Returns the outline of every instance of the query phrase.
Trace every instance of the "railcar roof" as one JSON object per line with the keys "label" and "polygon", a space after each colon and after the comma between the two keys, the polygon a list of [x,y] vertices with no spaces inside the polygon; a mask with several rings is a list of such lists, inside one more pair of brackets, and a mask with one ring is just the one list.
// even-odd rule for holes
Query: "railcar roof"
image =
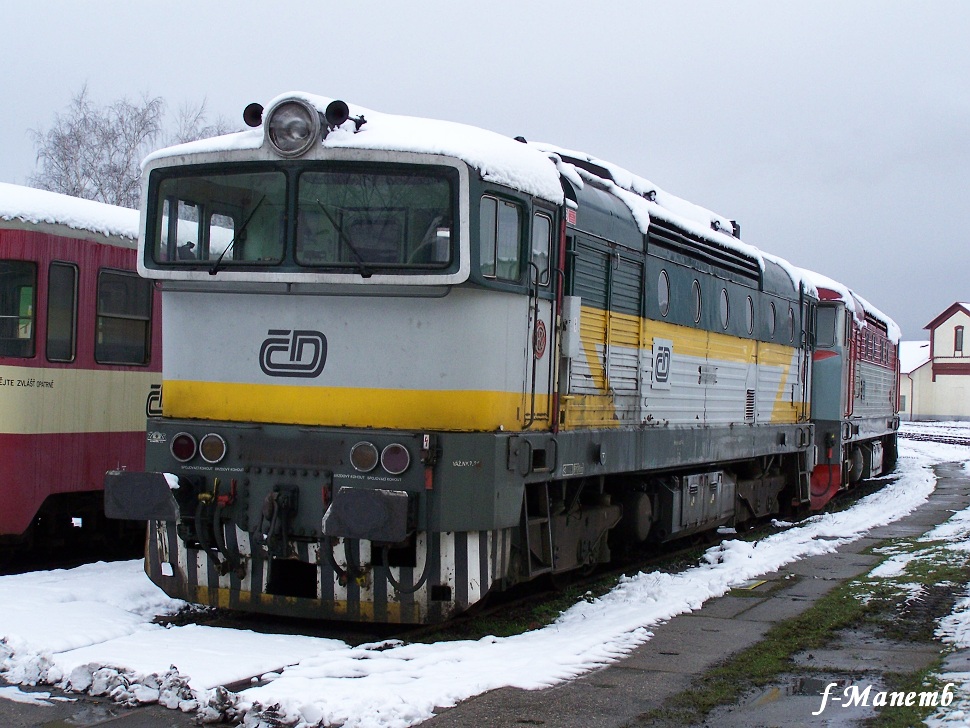
{"label": "railcar roof", "polygon": [[843,284],[813,271],[802,269],[802,273],[806,279],[811,280],[817,289],[826,289],[836,295],[838,300],[842,301],[862,324],[865,320],[865,316],[868,315],[886,326],[888,336],[895,344],[899,343],[901,336],[901,330],[894,320]]}
{"label": "railcar roof", "polygon": [[[811,282],[803,278],[799,269],[782,259],[768,255],[733,236],[731,220],[667,192],[645,179],[621,167],[585,154],[545,143],[523,142],[483,129],[459,123],[382,113],[349,104],[350,118],[362,116],[367,120],[356,134],[351,120],[331,132],[322,140],[323,147],[396,151],[445,155],[460,159],[479,171],[482,178],[558,204],[564,203],[561,176],[575,186],[582,186],[592,170],[601,170],[606,189],[627,206],[641,232],[646,234],[652,217],[674,224],[687,232],[751,258],[764,270],[766,258],[782,269],[790,278],[795,292],[801,284],[808,291],[812,290]],[[143,166],[153,161],[179,155],[226,151],[259,149],[264,141],[263,128],[258,128],[158,150],[145,158]],[[333,99],[303,92],[292,92],[278,96],[269,102],[266,109],[287,98],[300,98],[323,113]],[[570,159],[582,162],[583,169],[571,163]]]}
{"label": "railcar roof", "polygon": [[76,230],[108,236],[116,236],[136,241],[139,233],[139,212],[135,210],[51,192],[0,182],[0,220],[28,224],[42,224],[61,225]]}

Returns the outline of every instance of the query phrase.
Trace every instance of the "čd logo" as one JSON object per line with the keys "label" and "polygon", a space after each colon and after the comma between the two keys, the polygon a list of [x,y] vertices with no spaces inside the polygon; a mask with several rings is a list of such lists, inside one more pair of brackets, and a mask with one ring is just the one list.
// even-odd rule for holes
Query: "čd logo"
{"label": "\u010dd logo", "polygon": [[325,365],[327,353],[327,339],[321,332],[309,330],[269,330],[267,338],[262,342],[259,360],[261,370],[268,376],[279,377],[298,377],[313,378],[321,373]]}

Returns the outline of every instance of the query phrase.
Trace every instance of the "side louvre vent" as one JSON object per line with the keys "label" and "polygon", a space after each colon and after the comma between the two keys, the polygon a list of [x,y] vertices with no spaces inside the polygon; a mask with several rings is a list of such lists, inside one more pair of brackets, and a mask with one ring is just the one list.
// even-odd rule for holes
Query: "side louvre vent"
{"label": "side louvre vent", "polygon": [[755,390],[751,389],[747,389],[746,392],[745,415],[745,422],[754,422],[755,418]]}

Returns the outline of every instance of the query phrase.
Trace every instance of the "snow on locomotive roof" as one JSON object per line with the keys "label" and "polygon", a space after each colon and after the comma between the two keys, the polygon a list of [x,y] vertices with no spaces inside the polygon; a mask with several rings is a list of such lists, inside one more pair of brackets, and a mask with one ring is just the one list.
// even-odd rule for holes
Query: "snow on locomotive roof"
{"label": "snow on locomotive roof", "polygon": [[[445,155],[461,159],[480,172],[483,178],[559,204],[564,200],[558,172],[544,153],[503,135],[473,126],[452,122],[382,113],[351,104],[350,117],[364,116],[366,120],[359,133],[355,133],[352,120],[330,132],[322,142],[323,147],[395,151]],[[157,151],[146,158],[143,165],[160,157],[191,153],[259,148],[263,144],[264,134],[262,127],[250,130],[181,145]],[[279,101],[295,98],[306,101],[323,114],[332,99],[305,93],[286,93],[272,100],[265,108],[270,109]]]}
{"label": "snow on locomotive roof", "polygon": [[[800,270],[783,259],[768,255],[735,237],[731,220],[669,193],[626,169],[583,153],[567,150],[550,144],[522,142],[481,128],[454,122],[382,113],[357,106],[349,106],[350,119],[322,139],[323,147],[396,151],[445,155],[460,159],[479,171],[482,178],[558,204],[565,202],[560,175],[575,183],[590,173],[571,164],[562,157],[582,160],[605,170],[612,179],[600,178],[629,208],[641,232],[646,234],[652,217],[680,226],[687,232],[751,258],[764,270],[766,258],[786,271],[796,290],[801,284],[808,293],[812,290],[811,282],[800,275]],[[158,159],[181,155],[227,151],[260,149],[264,140],[263,127],[158,150],[146,157],[142,166]],[[334,99],[300,92],[277,95],[265,108],[270,109],[280,101],[296,98],[308,103],[322,114]],[[367,120],[355,134],[353,118],[361,116]]]}
{"label": "snow on locomotive roof", "polygon": [[43,223],[61,225],[80,231],[85,231],[107,236],[118,236],[137,241],[139,228],[139,212],[135,210],[42,190],[0,182],[0,220],[37,224]]}
{"label": "snow on locomotive roof", "polygon": [[598,159],[585,153],[565,149],[544,143],[532,143],[537,147],[549,153],[565,177],[574,183],[593,174],[586,169],[577,168],[565,160],[573,158],[603,169],[611,179],[600,177],[617,197],[628,206],[641,231],[646,234],[652,218],[671,223],[690,233],[756,261],[761,269],[766,270],[765,261],[770,261],[785,271],[796,290],[801,285],[809,295],[816,295],[813,283],[804,277],[801,270],[782,258],[765,253],[756,247],[745,243],[733,234],[734,221],[667,192],[648,180],[610,162]]}
{"label": "snow on locomotive roof", "polygon": [[801,270],[806,279],[812,280],[817,289],[826,289],[837,295],[838,297],[855,316],[860,322],[864,322],[866,314],[885,325],[887,330],[887,335],[894,344],[898,344],[901,338],[901,330],[894,320],[853,291],[844,285],[826,276],[806,269]]}

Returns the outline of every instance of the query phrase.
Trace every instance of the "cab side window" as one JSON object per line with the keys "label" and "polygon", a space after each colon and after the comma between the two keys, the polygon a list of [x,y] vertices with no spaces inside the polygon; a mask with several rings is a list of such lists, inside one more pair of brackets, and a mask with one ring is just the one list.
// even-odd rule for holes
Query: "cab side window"
{"label": "cab side window", "polygon": [[489,196],[484,196],[481,201],[480,212],[480,266],[483,277],[511,281],[518,281],[520,274],[520,259],[521,239],[520,208],[514,203]]}
{"label": "cab side window", "polygon": [[541,286],[547,286],[550,278],[549,271],[550,252],[552,237],[552,220],[547,214],[537,213],[533,216],[532,235],[532,263],[536,266],[533,274],[538,277],[537,283]]}

